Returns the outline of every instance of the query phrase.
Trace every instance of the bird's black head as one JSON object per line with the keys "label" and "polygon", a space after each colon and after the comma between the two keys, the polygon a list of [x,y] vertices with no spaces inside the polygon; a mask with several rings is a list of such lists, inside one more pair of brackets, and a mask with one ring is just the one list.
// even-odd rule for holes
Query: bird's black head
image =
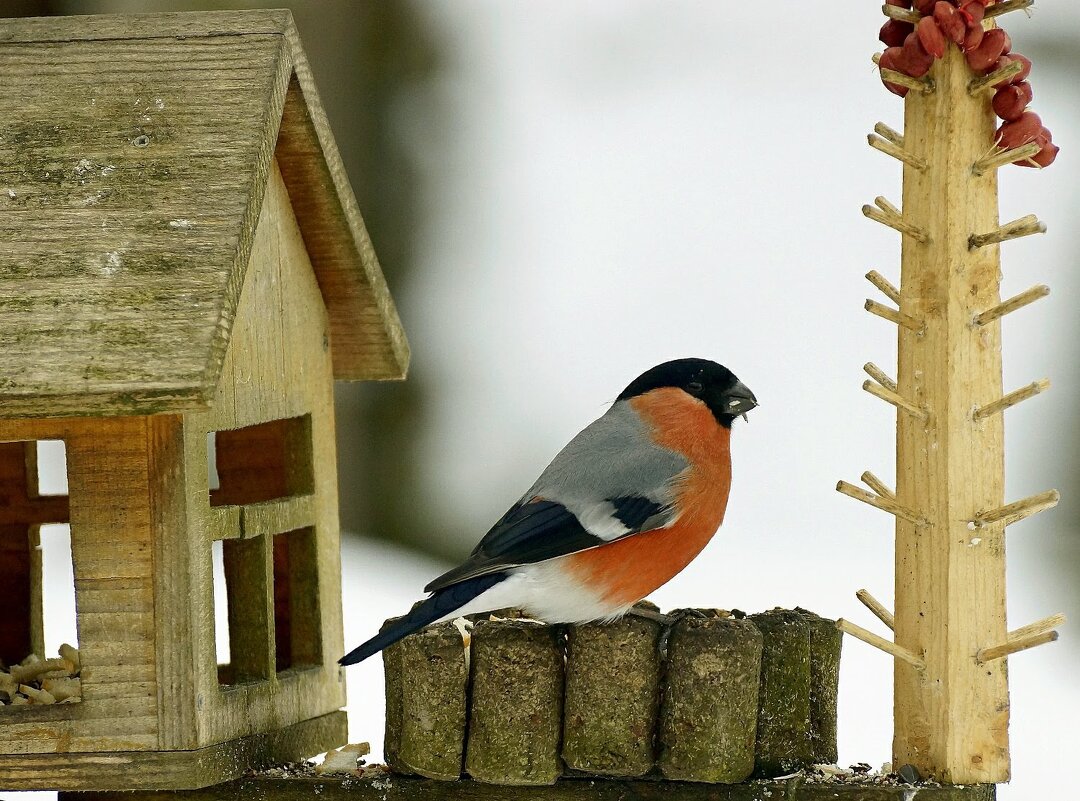
{"label": "bird's black head", "polygon": [[735,418],[756,407],[757,403],[755,396],[733,373],[718,363],[706,359],[686,358],[666,362],[653,367],[631,382],[616,400],[627,400],[658,388],[675,387],[704,402],[721,425],[730,428]]}

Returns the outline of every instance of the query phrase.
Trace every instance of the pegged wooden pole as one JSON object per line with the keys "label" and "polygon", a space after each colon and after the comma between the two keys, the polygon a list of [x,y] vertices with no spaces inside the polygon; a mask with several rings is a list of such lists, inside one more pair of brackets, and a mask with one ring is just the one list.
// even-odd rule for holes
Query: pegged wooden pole
{"label": "pegged wooden pole", "polygon": [[899,327],[897,393],[928,412],[924,419],[901,410],[897,417],[897,504],[916,511],[928,524],[919,527],[900,515],[896,518],[895,643],[906,652],[921,655],[923,669],[903,660],[895,660],[893,764],[913,764],[923,775],[960,784],[1002,782],[1009,779],[1008,725],[1010,704],[1003,661],[979,663],[975,656],[981,648],[1006,641],[1004,523],[989,523],[980,531],[983,547],[969,547],[968,523],[979,511],[1003,506],[1004,476],[1002,415],[974,419],[972,409],[1003,394],[999,319],[973,327],[975,316],[999,305],[999,239],[984,233],[999,231],[996,170],[973,171],[994,140],[995,118],[986,95],[969,93],[972,74],[960,49],[950,46],[932,68],[933,94],[910,93],[906,99],[904,148],[926,164],[922,170],[904,166],[903,218],[926,235],[924,241],[902,236],[900,312],[923,322],[921,332]]}

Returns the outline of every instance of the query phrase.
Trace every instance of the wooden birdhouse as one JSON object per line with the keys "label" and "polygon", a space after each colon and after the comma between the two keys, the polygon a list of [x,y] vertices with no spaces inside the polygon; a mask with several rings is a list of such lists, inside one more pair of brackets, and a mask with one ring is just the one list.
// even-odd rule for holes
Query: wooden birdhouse
{"label": "wooden birdhouse", "polygon": [[[15,789],[194,788],[236,777],[249,767],[316,754],[346,741],[344,680],[335,660],[342,652],[339,542],[333,380],[402,378],[409,350],[330,131],[288,10],[7,20],[0,22],[0,160],[0,574],[7,593],[0,631],[0,660],[9,667],[42,648],[41,560],[35,544],[42,523],[70,523],[78,638],[79,693],[65,703],[0,706],[0,786]],[[68,497],[40,497],[34,465],[37,442],[60,439],[66,447]],[[231,658],[227,665],[216,660],[213,554],[219,548],[223,564]]]}

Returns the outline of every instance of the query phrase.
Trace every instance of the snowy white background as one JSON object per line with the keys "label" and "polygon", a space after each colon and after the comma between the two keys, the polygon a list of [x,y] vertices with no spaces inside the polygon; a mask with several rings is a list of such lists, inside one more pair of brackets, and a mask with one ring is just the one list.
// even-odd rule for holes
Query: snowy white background
{"label": "snowy white background", "polygon": [[[414,283],[394,288],[414,351],[413,373],[433,387],[421,456],[436,507],[481,535],[572,434],[600,413],[630,379],[655,362],[688,354],[714,358],[735,370],[763,403],[734,435],[735,481],[727,520],[717,540],[684,573],[652,598],[664,608],[698,605],[757,609],[798,604],[882,631],[852,596],[862,586],[889,604],[892,593],[892,519],[833,492],[834,483],[870,469],[891,484],[894,453],[892,409],[860,390],[866,360],[895,371],[895,330],[860,308],[876,292],[861,276],[872,267],[898,280],[899,236],[861,217],[858,207],[880,194],[899,200],[900,166],[864,143],[875,120],[902,128],[902,102],[881,88],[869,60],[882,19],[876,0],[830,4],[677,2],[507,3],[490,0],[441,0],[420,6],[447,40],[449,56],[434,94],[451,148],[429,147],[426,96],[400,108],[400,136],[410,137],[431,187]],[[1055,389],[1007,413],[1008,500],[1057,486],[1065,496],[1059,508],[1009,529],[1010,625],[1019,625],[1060,610],[1071,616],[1059,642],[1011,658],[1013,783],[999,792],[1003,801],[1051,797],[1077,748],[1076,579],[1077,466],[1073,436],[1080,371],[1077,349],[1077,188],[1080,184],[1080,100],[1075,61],[1044,66],[1033,44],[1046,38],[1080,43],[1080,7],[1062,0],[1044,0],[1031,20],[1015,13],[1005,21],[1017,50],[1034,56],[1035,105],[1063,149],[1057,163],[1044,173],[1008,167],[1001,172],[1001,219],[1037,212],[1051,233],[1003,245],[1003,295],[1048,282],[1055,294],[1004,322],[1006,387],[1050,375]],[[358,538],[344,544],[346,641],[349,648],[414,601],[424,583],[447,566]],[[845,644],[840,705],[840,763],[887,761],[891,749],[891,666],[889,658],[849,638]],[[378,757],[382,733],[382,666],[376,659],[349,671],[351,740],[370,740]]]}

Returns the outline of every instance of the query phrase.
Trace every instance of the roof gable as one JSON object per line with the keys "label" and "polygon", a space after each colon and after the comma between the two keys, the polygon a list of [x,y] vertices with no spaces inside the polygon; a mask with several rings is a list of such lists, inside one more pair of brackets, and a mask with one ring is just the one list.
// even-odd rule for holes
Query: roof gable
{"label": "roof gable", "polygon": [[6,77],[0,110],[0,416],[154,413],[204,407],[216,389],[275,151],[330,317],[335,377],[350,379],[403,377],[409,350],[316,93],[289,11],[48,18],[0,21],[0,70]]}

